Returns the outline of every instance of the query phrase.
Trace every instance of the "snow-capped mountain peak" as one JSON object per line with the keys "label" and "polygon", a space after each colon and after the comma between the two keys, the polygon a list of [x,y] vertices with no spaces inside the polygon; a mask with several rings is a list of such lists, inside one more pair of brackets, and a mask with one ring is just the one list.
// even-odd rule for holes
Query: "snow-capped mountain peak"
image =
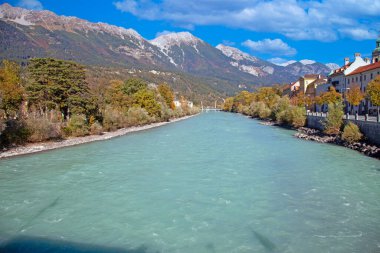
{"label": "snow-capped mountain peak", "polygon": [[233,47],[228,46],[221,44],[220,44],[215,47],[218,49],[225,55],[237,61],[246,60],[252,61],[253,62],[257,61],[257,58],[254,57],[246,53],[245,53],[238,49]]}
{"label": "snow-capped mountain peak", "polygon": [[298,61],[304,65],[308,65],[316,63],[316,61],[307,59],[303,59],[303,60]]}
{"label": "snow-capped mountain peak", "polygon": [[274,63],[276,65],[280,66],[285,67],[292,64],[298,62],[294,60],[291,60],[289,61],[279,63],[275,62],[271,62]]}
{"label": "snow-capped mountain peak", "polygon": [[336,69],[340,68],[340,66],[338,64],[334,63],[326,63],[328,64],[324,64],[332,71]]}
{"label": "snow-capped mountain peak", "polygon": [[170,33],[162,35],[150,41],[153,44],[161,48],[167,48],[176,45],[176,46],[180,46],[181,44],[194,45],[198,44],[198,43],[202,42],[201,40],[190,33],[188,32],[180,32],[176,33]]}

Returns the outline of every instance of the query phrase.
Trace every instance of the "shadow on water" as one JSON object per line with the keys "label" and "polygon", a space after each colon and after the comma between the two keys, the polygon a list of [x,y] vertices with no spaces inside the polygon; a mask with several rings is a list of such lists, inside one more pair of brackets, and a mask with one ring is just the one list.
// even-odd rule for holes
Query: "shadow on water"
{"label": "shadow on water", "polygon": [[148,250],[148,248],[144,246],[134,249],[128,249],[108,247],[101,246],[81,243],[77,243],[60,240],[53,240],[44,238],[24,236],[20,236],[11,239],[0,243],[0,253],[148,253],[152,253],[153,251]]}
{"label": "shadow on water", "polygon": [[213,243],[207,243],[205,246],[206,249],[210,252],[216,253],[214,252],[216,252],[215,247]]}
{"label": "shadow on water", "polygon": [[252,233],[259,243],[264,247],[267,252],[275,252],[276,248],[276,245],[267,237],[259,233],[252,229],[251,228]]}
{"label": "shadow on water", "polygon": [[52,208],[57,205],[58,201],[59,201],[60,197],[57,197],[55,200],[48,205],[43,208],[34,215],[20,230],[21,231],[29,226],[39,217],[49,209]]}

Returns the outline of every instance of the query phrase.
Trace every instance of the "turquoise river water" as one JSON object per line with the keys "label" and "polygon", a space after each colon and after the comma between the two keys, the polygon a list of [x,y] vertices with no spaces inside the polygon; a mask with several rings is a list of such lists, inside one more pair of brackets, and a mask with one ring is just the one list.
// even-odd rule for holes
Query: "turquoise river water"
{"label": "turquoise river water", "polygon": [[219,112],[201,114],[193,118],[146,131],[131,134],[106,141],[98,142],[0,161],[0,251],[12,248],[37,252],[46,247],[58,248],[63,252],[86,252],[81,250],[94,249],[105,252],[145,253],[154,252],[190,252],[194,253],[211,252],[308,252],[380,252],[380,162],[345,148],[301,140],[292,137],[294,131],[262,125],[257,121],[238,115]]}

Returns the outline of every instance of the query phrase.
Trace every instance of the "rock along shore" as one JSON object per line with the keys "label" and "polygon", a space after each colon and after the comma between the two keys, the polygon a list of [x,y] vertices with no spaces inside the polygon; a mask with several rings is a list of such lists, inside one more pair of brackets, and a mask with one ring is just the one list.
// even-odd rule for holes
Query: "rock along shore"
{"label": "rock along shore", "polygon": [[73,146],[96,141],[101,141],[124,135],[130,133],[145,130],[162,126],[171,123],[187,119],[198,114],[192,115],[170,120],[171,121],[166,122],[162,122],[154,123],[147,125],[132,127],[124,128],[111,132],[105,132],[101,135],[92,135],[81,137],[74,137],[58,141],[52,141],[36,143],[31,143],[24,146],[15,147],[4,151],[0,151],[0,159],[16,156],[36,153],[65,147]]}
{"label": "rock along shore", "polygon": [[314,141],[322,143],[328,143],[343,146],[360,152],[365,155],[379,159],[380,159],[380,148],[374,145],[371,145],[364,142],[359,142],[349,143],[343,140],[338,136],[333,136],[327,135],[322,132],[318,130],[305,127],[300,127],[294,135],[295,137],[303,139],[308,140]]}

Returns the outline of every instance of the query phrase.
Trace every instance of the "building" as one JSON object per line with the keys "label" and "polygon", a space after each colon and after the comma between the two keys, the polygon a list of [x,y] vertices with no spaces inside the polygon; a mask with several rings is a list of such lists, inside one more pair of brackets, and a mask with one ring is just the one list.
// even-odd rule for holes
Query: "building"
{"label": "building", "polygon": [[298,92],[299,88],[300,88],[300,84],[299,80],[298,80],[294,82],[289,84],[284,87],[283,88],[283,95],[289,95],[287,96],[291,97]]}
{"label": "building", "polygon": [[372,63],[375,63],[380,61],[380,36],[376,41],[376,47],[372,53]]}
{"label": "building", "polygon": [[176,108],[181,107],[181,102],[179,100],[175,100],[173,101]]}
{"label": "building", "polygon": [[319,78],[315,80],[308,85],[306,89],[305,95],[311,98],[315,98],[313,97],[317,96],[317,87],[323,85],[327,83],[328,79],[326,77],[319,75]]}
{"label": "building", "polygon": [[185,101],[187,100],[182,101],[182,102],[178,100],[175,100],[173,101],[176,108],[182,107],[182,103],[185,103],[189,108],[193,108],[194,105],[192,101]]}
{"label": "building", "polygon": [[332,71],[328,77],[328,83],[335,87],[335,89],[339,92],[343,94],[345,93],[347,89],[346,82],[346,76],[353,72],[355,70],[360,67],[365,66],[371,63],[369,59],[365,59],[365,60],[362,58],[360,53],[355,53],[353,62],[350,62],[349,56],[344,59],[344,65],[340,67],[340,68],[333,71]]}
{"label": "building", "polygon": [[320,76],[322,75],[314,74],[307,74],[303,77],[300,77],[299,82],[300,86],[299,90],[304,93],[306,93],[307,88],[309,84],[322,77]]}
{"label": "building", "polygon": [[[366,88],[369,82],[370,82],[379,75],[380,75],[380,60],[376,61],[376,59],[371,59],[374,63],[358,68],[357,69],[346,76],[346,85],[348,89],[353,86],[358,85],[360,88],[362,92],[366,92]],[[376,110],[376,107],[371,104],[369,100],[363,100],[361,104],[357,107],[353,108],[354,111],[359,113],[362,114],[367,113],[371,114],[375,114]]]}

